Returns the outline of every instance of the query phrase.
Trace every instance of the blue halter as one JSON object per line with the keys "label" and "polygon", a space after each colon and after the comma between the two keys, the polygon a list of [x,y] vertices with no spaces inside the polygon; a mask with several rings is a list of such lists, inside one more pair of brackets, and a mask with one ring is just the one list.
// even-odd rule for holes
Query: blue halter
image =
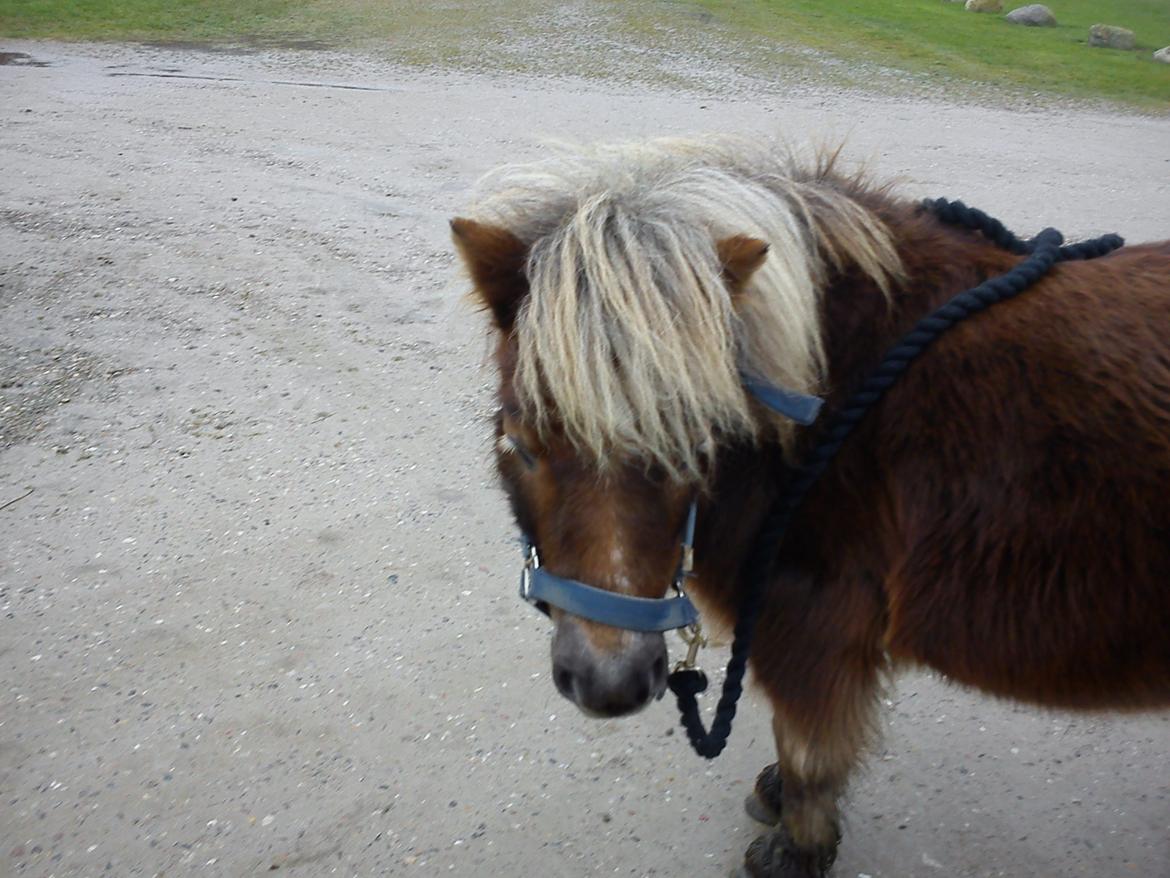
{"label": "blue halter", "polygon": [[[526,534],[523,538],[525,560],[519,587],[520,597],[548,615],[550,606],[554,606],[570,614],[621,629],[648,632],[661,632],[684,628],[696,629],[700,614],[685,593],[685,581],[693,572],[693,543],[697,512],[697,501],[692,500],[681,540],[681,561],[672,583],[676,596],[667,598],[643,598],[605,590],[550,573],[542,567],[537,549]],[[770,409],[802,425],[809,425],[815,420],[823,403],[822,399],[771,385],[743,374],[744,388]]]}
{"label": "blue halter", "polygon": [[554,606],[571,614],[615,627],[644,632],[666,631],[695,625],[699,618],[699,612],[684,592],[685,579],[691,575],[693,562],[693,539],[698,503],[693,500],[690,505],[682,540],[682,556],[672,584],[676,597],[657,599],[632,596],[597,588],[578,581],[554,575],[541,567],[536,547],[525,538],[525,564],[521,575],[520,596],[547,614],[549,606]]}

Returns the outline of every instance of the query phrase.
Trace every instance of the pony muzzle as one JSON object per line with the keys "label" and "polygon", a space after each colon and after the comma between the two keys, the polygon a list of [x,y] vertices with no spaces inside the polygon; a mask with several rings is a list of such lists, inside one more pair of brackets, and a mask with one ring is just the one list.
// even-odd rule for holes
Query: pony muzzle
{"label": "pony muzzle", "polygon": [[551,652],[554,684],[559,692],[591,717],[610,718],[634,713],[665,693],[668,668],[667,647],[663,633],[608,629],[603,647],[585,626],[602,627],[562,614],[553,638]]}

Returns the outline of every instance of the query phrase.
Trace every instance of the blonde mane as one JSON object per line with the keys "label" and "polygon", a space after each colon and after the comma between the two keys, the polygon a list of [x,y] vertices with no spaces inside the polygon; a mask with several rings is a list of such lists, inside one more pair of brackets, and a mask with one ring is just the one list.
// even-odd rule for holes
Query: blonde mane
{"label": "blonde mane", "polygon": [[[763,409],[744,392],[740,372],[810,395],[824,391],[824,353],[820,323],[820,298],[829,268],[855,265],[885,290],[902,269],[887,227],[849,194],[862,186],[832,173],[833,156],[804,166],[778,145],[740,139],[718,138],[564,148],[548,160],[498,169],[480,181],[474,217],[505,227],[531,248],[527,264],[528,290],[513,327],[518,350],[513,384],[526,417],[540,433],[558,426],[580,452],[604,463],[629,454],[660,465],[675,478],[695,479],[700,471],[700,449],[727,437],[773,438],[791,451],[794,424]],[[757,238],[770,245],[766,261],[732,301],[715,244],[736,234]]]}

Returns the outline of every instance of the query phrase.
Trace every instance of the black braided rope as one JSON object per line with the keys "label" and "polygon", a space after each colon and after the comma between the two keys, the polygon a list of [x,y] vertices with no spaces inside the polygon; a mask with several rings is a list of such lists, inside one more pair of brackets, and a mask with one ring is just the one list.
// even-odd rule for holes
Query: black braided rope
{"label": "black braided rope", "polygon": [[677,699],[682,723],[697,754],[712,760],[725,748],[742,690],[752,637],[779,545],[794,514],[857,425],[918,356],[955,324],[1028,289],[1057,262],[1095,258],[1120,247],[1124,242],[1118,235],[1109,235],[1073,245],[1062,246],[1063,236],[1049,227],[1027,242],[1022,241],[995,219],[960,202],[937,199],[923,202],[923,206],[944,222],[977,231],[1004,250],[1028,257],[1008,272],[957,295],[922,320],[891,349],[850,399],[834,415],[831,423],[770,508],[758,532],[742,572],[748,586],[741,601],[723,687],[709,733],[703,726],[696,697],[708,687],[706,675],[696,669],[676,670],[667,680]]}

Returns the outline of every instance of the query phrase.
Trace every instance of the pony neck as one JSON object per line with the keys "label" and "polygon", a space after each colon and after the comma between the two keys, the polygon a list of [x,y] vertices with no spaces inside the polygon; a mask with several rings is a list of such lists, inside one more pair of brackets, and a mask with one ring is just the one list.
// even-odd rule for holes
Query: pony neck
{"label": "pony neck", "polygon": [[1004,251],[978,233],[943,223],[914,203],[889,201],[869,206],[890,229],[904,270],[904,277],[894,284],[887,298],[869,278],[849,268],[830,279],[822,301],[822,322],[827,368],[827,401],[839,405],[868,375],[890,348],[921,319],[958,293],[1010,269],[1021,258]]}
{"label": "pony neck", "polygon": [[[848,267],[830,278],[821,303],[828,378],[826,396],[829,407],[841,404],[860,384],[886,353],[918,320],[961,291],[1008,270],[1020,258],[1002,250],[977,233],[945,225],[913,204],[888,201],[870,206],[891,229],[905,271],[903,276],[886,296],[873,281],[857,269]],[[709,609],[733,623],[739,600],[738,574],[764,516],[787,478],[788,466],[778,445],[741,446],[723,449],[709,497],[700,510],[700,532],[696,546],[699,568],[694,587]],[[869,462],[865,431],[861,428],[815,490],[823,498],[827,492],[848,492]],[[805,533],[799,515],[782,550],[781,563],[802,566],[803,555],[821,534]],[[865,539],[860,533],[872,531],[872,522],[841,520],[843,540]],[[816,441],[818,427],[805,430],[797,445],[798,457]]]}

